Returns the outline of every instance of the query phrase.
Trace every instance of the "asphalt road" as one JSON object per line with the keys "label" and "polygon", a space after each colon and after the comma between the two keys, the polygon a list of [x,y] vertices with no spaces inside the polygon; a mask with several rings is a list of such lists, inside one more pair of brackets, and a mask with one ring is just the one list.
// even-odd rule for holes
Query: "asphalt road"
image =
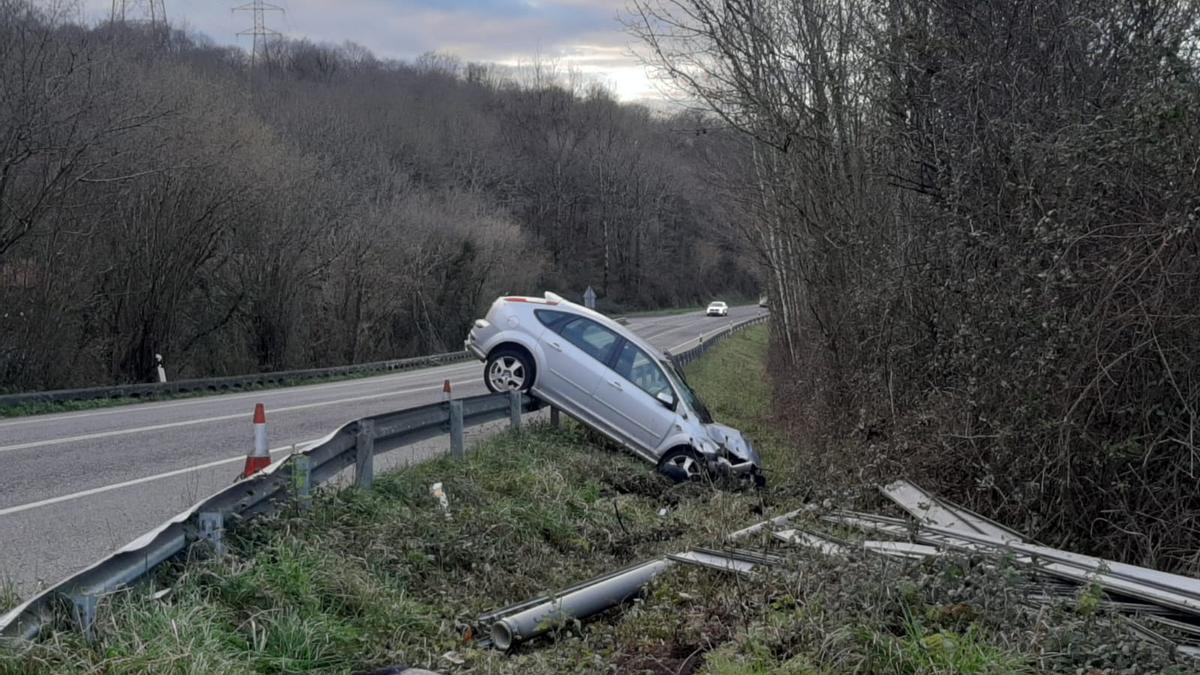
{"label": "asphalt road", "polygon": [[[279,459],[296,445],[322,436],[355,418],[441,401],[443,380],[450,379],[456,397],[485,393],[481,362],[472,362],[375,377],[330,383],[0,421],[0,582],[10,581],[25,596],[90,564],[235,479],[253,440],[251,418],[255,402],[265,403],[273,458]],[[727,324],[765,311],[749,306],[730,308],[730,319],[706,318],[699,312],[669,316],[632,318],[627,326],[659,348],[675,352],[695,346],[698,338],[718,331]],[[377,457],[376,469],[396,467],[445,451],[445,439]],[[467,439],[489,433],[488,429],[476,429]]]}

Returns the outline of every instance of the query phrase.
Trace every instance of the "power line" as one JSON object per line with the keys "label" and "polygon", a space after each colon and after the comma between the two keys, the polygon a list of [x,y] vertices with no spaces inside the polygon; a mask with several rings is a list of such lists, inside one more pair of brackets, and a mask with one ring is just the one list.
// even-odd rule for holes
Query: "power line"
{"label": "power line", "polygon": [[260,53],[266,58],[269,39],[281,37],[279,32],[266,27],[266,12],[277,11],[283,14],[284,8],[259,0],[254,1],[232,8],[234,12],[240,11],[251,12],[253,16],[253,28],[236,33],[240,36],[253,35],[253,42],[251,54],[251,67],[253,68]]}
{"label": "power line", "polygon": [[152,28],[167,28],[167,17],[165,7],[165,0],[112,0],[110,19],[111,24],[124,24],[128,21],[148,22]]}

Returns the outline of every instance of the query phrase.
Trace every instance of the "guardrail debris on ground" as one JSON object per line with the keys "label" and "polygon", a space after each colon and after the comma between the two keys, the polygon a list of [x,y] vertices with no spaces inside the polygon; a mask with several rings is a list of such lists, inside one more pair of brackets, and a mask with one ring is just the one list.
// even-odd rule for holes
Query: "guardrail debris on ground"
{"label": "guardrail debris on ground", "polygon": [[[471,631],[480,646],[491,645],[503,650],[569,622],[581,621],[640,594],[645,586],[675,563],[685,563],[754,578],[759,568],[787,564],[799,572],[803,562],[761,550],[736,549],[739,541],[760,533],[792,547],[808,548],[830,557],[845,558],[863,555],[903,559],[920,559],[950,555],[967,555],[994,564],[1013,564],[1025,569],[1026,578],[1011,589],[1033,607],[1066,601],[1078,603],[1079,593],[1100,591],[1098,603],[1118,614],[1134,634],[1190,658],[1200,659],[1200,580],[1031,543],[1019,533],[933,495],[904,480],[880,487],[883,494],[909,514],[911,519],[819,507],[813,504],[729,534],[724,549],[694,549],[649,560],[480,617]],[[883,535],[883,539],[849,539],[837,532],[843,528],[861,532],[864,536]]]}

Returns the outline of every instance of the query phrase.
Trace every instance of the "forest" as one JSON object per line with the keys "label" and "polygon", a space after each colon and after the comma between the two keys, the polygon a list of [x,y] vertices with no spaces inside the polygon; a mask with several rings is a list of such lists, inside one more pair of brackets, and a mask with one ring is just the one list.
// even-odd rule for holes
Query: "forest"
{"label": "forest", "polygon": [[1200,573],[1200,434],[1200,60],[1200,4],[1187,0],[634,0],[628,29],[645,43],[652,64],[745,147],[723,195],[765,267],[773,317],[778,405],[813,468],[830,485],[868,485],[902,475],[1044,542],[1165,569]]}
{"label": "forest", "polygon": [[382,60],[357,44],[324,45],[302,40],[273,40],[253,59],[244,49],[216,46],[207,37],[129,22],[84,26],[29,0],[0,0],[0,390],[14,391],[154,380],[157,353],[172,377],[199,377],[363,362],[459,349],[469,323],[499,294],[557,292],[577,300],[590,284],[607,312],[708,302],[715,295],[758,297],[757,267],[743,254],[723,209],[704,187],[721,165],[687,113],[668,115],[619,102],[604,88],[543,62],[515,72],[433,53],[409,62]]}

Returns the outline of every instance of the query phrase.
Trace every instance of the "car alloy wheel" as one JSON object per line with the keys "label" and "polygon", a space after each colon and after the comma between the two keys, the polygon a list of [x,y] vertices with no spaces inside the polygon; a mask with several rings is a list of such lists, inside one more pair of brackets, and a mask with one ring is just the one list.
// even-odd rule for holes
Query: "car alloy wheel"
{"label": "car alloy wheel", "polygon": [[673,458],[668,464],[678,467],[687,475],[689,479],[694,479],[700,477],[700,463],[690,456],[681,454]]}
{"label": "car alloy wheel", "polygon": [[660,467],[660,471],[677,482],[698,480],[704,477],[706,469],[698,455],[693,450],[686,448],[681,448],[669,452],[663,459]]}
{"label": "car alloy wheel", "polygon": [[487,383],[492,391],[519,390],[525,390],[528,377],[526,365],[520,358],[511,354],[504,354],[495,359],[489,364],[487,374]]}

